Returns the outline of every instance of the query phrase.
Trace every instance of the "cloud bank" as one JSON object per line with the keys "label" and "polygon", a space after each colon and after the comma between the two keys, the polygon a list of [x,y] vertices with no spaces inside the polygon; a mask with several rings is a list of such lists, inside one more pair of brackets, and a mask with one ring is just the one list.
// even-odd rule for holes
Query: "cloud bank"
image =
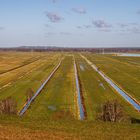
{"label": "cloud bank", "polygon": [[112,26],[113,25],[109,24],[103,20],[93,20],[93,22],[92,22],[95,27],[98,28],[111,28]]}
{"label": "cloud bank", "polygon": [[61,17],[61,16],[54,12],[47,12],[46,15],[49,20],[54,23],[60,22],[60,21],[64,19]]}
{"label": "cloud bank", "polygon": [[87,13],[86,8],[82,7],[78,7],[76,8],[72,8],[72,11],[79,14],[86,14]]}

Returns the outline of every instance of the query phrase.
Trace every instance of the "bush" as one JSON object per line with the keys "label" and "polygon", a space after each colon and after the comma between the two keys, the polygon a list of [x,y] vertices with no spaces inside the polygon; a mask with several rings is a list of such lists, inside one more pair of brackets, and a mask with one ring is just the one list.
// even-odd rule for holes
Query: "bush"
{"label": "bush", "polygon": [[102,105],[100,111],[102,111],[98,114],[97,119],[100,120],[104,121],[107,122],[105,121],[114,122],[120,122],[126,120],[126,116],[124,114],[122,106],[121,106],[117,100],[112,100],[114,101],[109,101]]}
{"label": "bush", "polygon": [[16,107],[17,109],[17,104],[15,100],[10,97],[8,97],[5,99],[0,101],[0,114],[17,114],[17,110]]}

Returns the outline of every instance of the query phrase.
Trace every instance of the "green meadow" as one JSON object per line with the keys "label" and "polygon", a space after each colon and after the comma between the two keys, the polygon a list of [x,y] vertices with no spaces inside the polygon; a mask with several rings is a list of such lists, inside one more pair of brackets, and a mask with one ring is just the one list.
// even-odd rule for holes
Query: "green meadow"
{"label": "green meadow", "polygon": [[[80,53],[72,52],[43,52],[45,53],[29,52],[0,52],[0,100],[6,99],[8,96],[16,100],[18,113],[14,115],[0,114],[0,139],[6,138],[15,140],[20,138],[25,139],[45,139],[46,137],[49,139],[59,139],[57,140],[70,139],[82,140],[91,139],[102,139],[106,140],[111,139],[123,140],[140,139],[140,113],[112,88],[81,56]],[[140,57],[125,57],[105,54],[81,53],[116,83],[125,91],[140,102]],[[129,118],[133,118],[136,120],[134,124],[130,121],[118,122],[104,122],[97,119],[101,106],[108,101],[111,101],[116,99],[122,107],[124,114]],[[19,116],[19,112],[23,107],[27,100],[27,92],[30,88],[35,94],[40,87],[50,75],[52,71],[56,68],[60,61],[61,61],[60,67],[55,72],[36,98],[33,101],[22,116]],[[85,119],[80,121],[80,107],[78,103],[78,99],[75,76],[74,63],[74,59],[76,63],[80,86],[81,100],[84,107]]]}

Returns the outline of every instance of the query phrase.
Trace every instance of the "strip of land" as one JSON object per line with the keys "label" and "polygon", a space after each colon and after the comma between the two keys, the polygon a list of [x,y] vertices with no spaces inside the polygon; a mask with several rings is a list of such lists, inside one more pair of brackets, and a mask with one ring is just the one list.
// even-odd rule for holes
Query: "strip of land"
{"label": "strip of land", "polygon": [[82,55],[81,56],[82,58],[86,60],[86,61],[94,70],[100,74],[109,85],[113,88],[127,101],[129,102],[127,103],[129,103],[138,111],[140,111],[140,104],[136,99],[131,96],[118,86],[115,82],[102,72],[90,61],[85,57]]}
{"label": "strip of land", "polygon": [[35,99],[41,92],[46,85],[55,73],[57,71],[61,64],[61,60],[59,63],[51,73],[47,79],[45,81],[39,88],[35,94],[34,93],[33,97],[30,97],[32,98],[28,101],[27,102],[23,108],[19,113],[20,117],[21,116],[24,114],[31,104]]}
{"label": "strip of land", "polygon": [[65,56],[65,58],[63,59],[60,67],[51,80],[47,85],[47,86],[33,103],[31,108],[26,112],[25,117],[28,117],[34,119],[46,120],[47,119],[71,119],[78,118],[78,110],[76,94],[76,89],[74,73],[73,58],[72,56]]}
{"label": "strip of land", "polygon": [[140,118],[140,114],[122,98],[109,84],[105,81],[103,77],[102,77],[95,71],[92,68],[80,55],[76,55],[76,59],[78,67],[80,79],[81,79],[82,92],[84,96],[84,102],[86,107],[87,117],[88,120],[95,120],[97,116],[102,105],[106,102],[110,100],[118,100],[123,107],[124,110],[126,114],[130,115],[137,118]]}
{"label": "strip of land", "polygon": [[[22,67],[21,71],[22,71],[20,75],[23,77],[21,78],[20,79],[18,74],[21,72],[17,71],[13,73],[15,74],[11,73],[12,77],[8,77],[8,74],[6,78],[10,78],[12,79],[8,79],[13,83],[11,85],[0,90],[0,99],[5,99],[5,98],[10,96],[16,100],[17,104],[17,109],[20,111],[27,99],[27,92],[30,88],[35,94],[35,90],[36,92],[38,88],[39,88],[49,75],[56,65],[60,60],[61,59],[60,55],[55,54],[57,55],[52,55],[52,56],[48,58],[49,57],[40,60],[34,67],[36,68],[32,70],[30,66],[29,69],[23,69]],[[23,72],[27,73],[29,73],[24,75]],[[31,70],[31,72],[28,71]],[[2,80],[1,78],[0,80]]]}
{"label": "strip of land", "polygon": [[[134,98],[140,102],[140,98],[139,94],[140,88],[140,71],[139,67],[134,67],[136,66],[129,64],[125,64],[128,63],[121,60],[125,58],[123,58],[119,61],[117,60],[118,58],[118,56],[115,57],[108,56],[93,54],[84,54],[84,56],[85,56],[94,64],[107,75],[114,81],[123,89],[128,93]],[[135,61],[135,59],[138,61],[136,58],[132,61]],[[116,58],[114,60],[114,57]],[[130,59],[132,59],[131,57]]]}

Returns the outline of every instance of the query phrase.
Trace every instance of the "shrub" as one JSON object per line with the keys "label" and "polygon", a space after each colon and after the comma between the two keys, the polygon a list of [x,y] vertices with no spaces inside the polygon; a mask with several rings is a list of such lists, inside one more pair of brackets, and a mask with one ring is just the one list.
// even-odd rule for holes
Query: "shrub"
{"label": "shrub", "polygon": [[124,114],[122,106],[121,106],[117,100],[112,100],[114,101],[108,101],[104,104],[101,106],[100,112],[97,117],[98,120],[101,120],[107,122],[105,121],[114,122],[120,122],[126,120],[126,116]]}
{"label": "shrub", "polygon": [[17,114],[17,110],[16,107],[17,109],[17,104],[15,100],[10,97],[8,97],[5,99],[0,101],[0,114]]}

